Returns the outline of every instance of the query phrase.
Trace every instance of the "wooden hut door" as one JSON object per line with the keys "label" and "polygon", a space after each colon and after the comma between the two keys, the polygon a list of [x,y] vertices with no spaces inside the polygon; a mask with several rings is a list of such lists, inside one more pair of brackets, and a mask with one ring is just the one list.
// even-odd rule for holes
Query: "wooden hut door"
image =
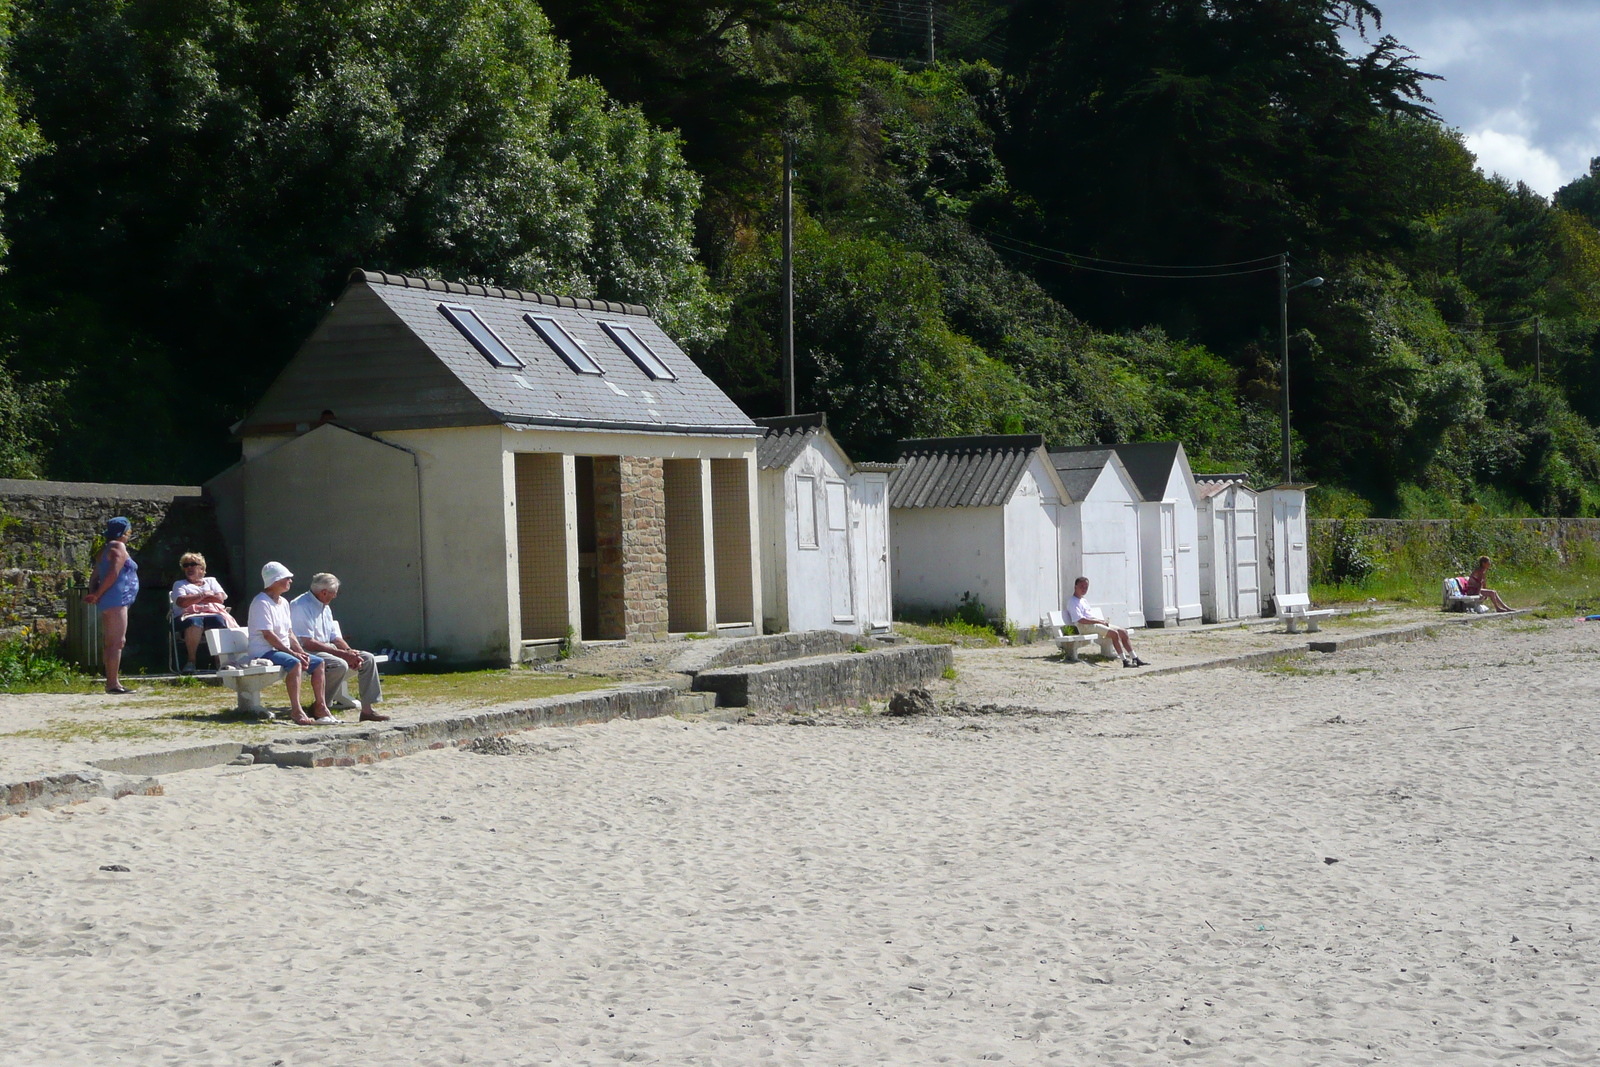
{"label": "wooden hut door", "polygon": [[1161,541],[1161,573],[1164,613],[1176,614],[1178,605],[1176,570],[1176,523],[1175,504],[1165,503],[1160,505]]}
{"label": "wooden hut door", "polygon": [[826,537],[825,550],[827,556],[833,620],[837,622],[852,622],[856,618],[853,590],[847,488],[845,482],[825,481],[824,490],[826,517]]}
{"label": "wooden hut door", "polygon": [[888,522],[885,497],[886,481],[876,477],[860,479],[860,520],[863,525],[864,556],[861,567],[866,585],[866,607],[869,624],[876,629],[887,629],[891,624],[890,588],[887,538]]}
{"label": "wooden hut door", "polygon": [[1235,588],[1235,618],[1257,618],[1261,613],[1259,539],[1254,501],[1239,493],[1235,499],[1233,513],[1236,519],[1234,536],[1231,542]]}

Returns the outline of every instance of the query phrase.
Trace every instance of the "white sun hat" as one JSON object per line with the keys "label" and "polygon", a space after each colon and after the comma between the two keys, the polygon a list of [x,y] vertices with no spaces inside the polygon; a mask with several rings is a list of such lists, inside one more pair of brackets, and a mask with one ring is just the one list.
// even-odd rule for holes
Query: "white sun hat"
{"label": "white sun hat", "polygon": [[275,561],[270,561],[263,566],[261,573],[263,588],[270,586],[283,579],[293,577],[292,572],[282,563]]}

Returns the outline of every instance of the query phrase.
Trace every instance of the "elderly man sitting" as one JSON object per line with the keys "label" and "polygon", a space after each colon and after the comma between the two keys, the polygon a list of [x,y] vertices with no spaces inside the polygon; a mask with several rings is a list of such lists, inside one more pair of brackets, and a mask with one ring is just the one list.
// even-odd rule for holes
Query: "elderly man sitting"
{"label": "elderly man sitting", "polygon": [[374,711],[373,705],[383,699],[376,660],[372,653],[353,649],[340,634],[329,605],[338,596],[340,580],[332,573],[318,573],[312,577],[308,591],[293,600],[290,605],[294,633],[305,648],[322,656],[325,661],[329,691],[338,692],[349,670],[357,671],[361,721],[387,721],[389,716]]}

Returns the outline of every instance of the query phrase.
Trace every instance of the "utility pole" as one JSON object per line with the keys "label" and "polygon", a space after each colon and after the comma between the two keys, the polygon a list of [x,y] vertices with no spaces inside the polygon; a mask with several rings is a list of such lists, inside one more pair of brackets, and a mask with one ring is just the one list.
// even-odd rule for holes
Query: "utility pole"
{"label": "utility pole", "polygon": [[796,415],[796,397],[794,347],[793,214],[793,138],[786,133],[783,141],[782,230],[782,352],[785,389],[785,415]]}
{"label": "utility pole", "polygon": [[1278,256],[1278,269],[1281,354],[1281,365],[1280,378],[1282,401],[1282,447],[1283,479],[1285,484],[1292,483],[1291,433],[1290,428],[1288,298],[1289,293],[1302,288],[1319,288],[1325,283],[1321,276],[1310,278],[1290,288],[1287,277],[1289,255],[1285,253]]}
{"label": "utility pole", "polygon": [[935,47],[934,0],[927,0],[926,8],[927,18],[927,36],[926,43],[927,63],[932,66],[935,62]]}
{"label": "utility pole", "polygon": [[1536,383],[1542,383],[1542,324],[1539,317],[1535,317],[1535,344],[1536,366]]}
{"label": "utility pole", "polygon": [[1287,282],[1288,254],[1280,254],[1278,266],[1281,355],[1280,381],[1281,403],[1282,466],[1284,484],[1292,484],[1292,466],[1290,420],[1290,401],[1288,329],[1288,286]]}

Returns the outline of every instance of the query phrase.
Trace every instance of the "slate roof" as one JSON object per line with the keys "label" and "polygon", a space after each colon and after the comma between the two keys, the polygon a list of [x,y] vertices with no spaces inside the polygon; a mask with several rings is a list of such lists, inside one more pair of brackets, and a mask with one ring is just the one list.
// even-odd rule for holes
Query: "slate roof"
{"label": "slate roof", "polygon": [[754,419],[755,424],[766,428],[766,435],[757,446],[757,463],[759,469],[785,469],[798,458],[812,438],[826,430],[826,415],[821,412],[791,416],[767,417]]}
{"label": "slate roof", "polygon": [[1110,450],[1115,452],[1129,474],[1144,502],[1163,500],[1170,472],[1178,456],[1181,444],[1175,441],[1111,445],[1068,446],[1050,450],[1053,460],[1059,455]]}
{"label": "slate roof", "polygon": [[1076,449],[1052,449],[1049,454],[1051,461],[1071,500],[1082,501],[1093,487],[1105,465],[1113,459],[1116,453],[1110,448],[1093,447]]}
{"label": "slate roof", "polygon": [[1044,447],[1042,435],[998,435],[978,437],[926,439],[899,441],[899,457],[903,467],[889,476],[889,506],[893,508],[928,507],[978,507],[1001,506],[1009,500],[1034,456]]}
{"label": "slate roof", "polygon": [[[324,409],[358,430],[496,424],[681,434],[756,437],[763,433],[675,344],[642,306],[357,270],[332,310],[238,430],[242,434],[277,432],[317,422]],[[524,363],[523,368],[494,366],[439,310],[442,304],[470,307]],[[522,318],[526,312],[554,318],[604,370],[602,375],[575,373]],[[676,375],[676,380],[653,379],[601,328],[602,321],[630,326]]]}
{"label": "slate roof", "polygon": [[1207,499],[1218,494],[1232,485],[1238,484],[1248,487],[1248,474],[1242,473],[1219,473],[1215,474],[1196,475],[1195,480],[1199,499]]}

